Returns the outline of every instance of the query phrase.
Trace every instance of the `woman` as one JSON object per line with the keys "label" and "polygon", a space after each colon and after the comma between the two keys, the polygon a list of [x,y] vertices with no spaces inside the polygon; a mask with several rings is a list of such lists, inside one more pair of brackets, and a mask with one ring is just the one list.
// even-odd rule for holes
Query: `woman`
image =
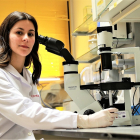
{"label": "woman", "polygon": [[[22,12],[15,11],[7,16],[3,22],[0,27],[0,139],[35,139],[32,130],[40,130],[38,129],[46,130],[60,128],[85,128],[100,127],[104,127],[112,125],[113,121],[118,114],[109,112],[117,112],[118,110],[114,108],[103,110],[98,112],[93,115],[88,116],[84,115],[79,115],[71,112],[65,111],[60,111],[41,107],[39,94],[37,90],[36,85],[40,76],[41,70],[41,64],[37,53],[39,45],[37,38],[38,38],[38,28],[36,20],[30,15],[26,13]],[[33,75],[28,71],[26,67],[30,67],[31,63],[33,63]]]}

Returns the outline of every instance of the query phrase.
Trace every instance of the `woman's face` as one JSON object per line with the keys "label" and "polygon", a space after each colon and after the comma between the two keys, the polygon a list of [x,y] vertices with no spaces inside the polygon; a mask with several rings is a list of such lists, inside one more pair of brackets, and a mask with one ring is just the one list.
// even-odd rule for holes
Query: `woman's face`
{"label": "woman's face", "polygon": [[20,21],[19,21],[11,28],[9,36],[9,45],[12,51],[12,55],[25,57],[30,53],[34,45],[35,41],[35,30],[34,26],[32,22],[28,20],[22,20]]}

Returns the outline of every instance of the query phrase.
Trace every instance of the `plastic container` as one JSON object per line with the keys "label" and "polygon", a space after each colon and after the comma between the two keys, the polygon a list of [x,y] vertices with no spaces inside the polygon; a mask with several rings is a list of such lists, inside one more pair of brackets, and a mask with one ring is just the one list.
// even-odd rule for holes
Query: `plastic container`
{"label": "plastic container", "polygon": [[96,47],[97,47],[97,35],[96,34],[89,36],[88,45],[88,46],[90,49],[90,50]]}
{"label": "plastic container", "polygon": [[92,6],[86,6],[85,8],[84,6],[83,13],[83,21],[86,21],[92,14]]}

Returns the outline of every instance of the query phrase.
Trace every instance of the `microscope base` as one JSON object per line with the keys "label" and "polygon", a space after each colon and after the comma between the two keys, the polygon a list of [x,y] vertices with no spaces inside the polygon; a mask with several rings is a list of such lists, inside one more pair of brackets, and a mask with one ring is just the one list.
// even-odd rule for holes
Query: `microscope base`
{"label": "microscope base", "polygon": [[[140,115],[132,116],[130,117],[128,111],[119,111],[118,114],[118,118],[114,119],[116,120],[114,121],[112,126],[120,126],[135,125],[140,125]],[[133,117],[132,118],[132,122],[130,118]]]}
{"label": "microscope base", "polygon": [[118,117],[116,118],[115,119],[112,126],[119,126],[128,125],[132,125],[132,122],[129,115],[128,111],[118,111],[120,112],[116,112],[118,113]]}

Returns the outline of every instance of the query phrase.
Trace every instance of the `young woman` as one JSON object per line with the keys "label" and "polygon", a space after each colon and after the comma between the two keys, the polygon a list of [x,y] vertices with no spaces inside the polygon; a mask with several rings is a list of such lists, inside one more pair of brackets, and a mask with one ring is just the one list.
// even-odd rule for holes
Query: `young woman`
{"label": "young woman", "polygon": [[[36,85],[40,76],[41,70],[41,64],[39,60],[38,53],[39,44],[37,39],[38,37],[38,28],[37,23],[33,16],[26,13],[22,12],[15,11],[7,16],[0,26],[0,139],[28,139],[33,140],[35,139],[32,130],[45,130],[61,128],[83,128],[102,127],[111,126],[117,114],[109,112],[116,112],[119,110],[112,108],[100,111],[92,115],[87,116],[85,115],[78,115],[78,114],[66,111],[60,111],[52,109],[47,108],[43,108],[40,103],[40,99],[38,91]],[[28,71],[27,67],[30,67],[31,63],[33,63],[33,75]]]}

